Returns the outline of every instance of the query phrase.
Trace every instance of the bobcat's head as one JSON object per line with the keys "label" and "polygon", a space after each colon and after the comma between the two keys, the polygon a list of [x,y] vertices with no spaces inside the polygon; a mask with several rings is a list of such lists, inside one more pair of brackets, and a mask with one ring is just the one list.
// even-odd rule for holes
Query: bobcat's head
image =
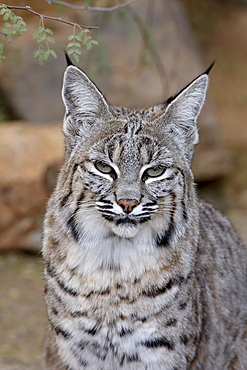
{"label": "bobcat's head", "polygon": [[94,232],[103,225],[107,227],[107,231],[124,238],[133,238],[147,223],[159,236],[160,243],[168,242],[176,227],[182,227],[191,212],[189,205],[193,197],[193,177],[191,173],[190,166],[194,148],[198,141],[196,122],[204,101],[208,83],[208,71],[197,78],[179,93],[165,102],[149,109],[137,110],[111,106],[90,79],[76,66],[69,65],[65,73],[62,95],[66,110],[63,128],[66,140],[67,166],[74,169],[71,173],[70,185],[73,189],[74,200],[76,207],[72,216],[74,232],[78,228],[77,238],[89,224],[94,227]]}

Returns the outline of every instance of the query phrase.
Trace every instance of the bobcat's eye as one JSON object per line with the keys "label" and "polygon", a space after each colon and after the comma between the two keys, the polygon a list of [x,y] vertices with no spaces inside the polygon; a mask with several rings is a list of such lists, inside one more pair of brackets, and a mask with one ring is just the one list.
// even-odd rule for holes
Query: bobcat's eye
{"label": "bobcat's eye", "polygon": [[99,171],[104,174],[108,174],[115,178],[116,176],[115,170],[109,165],[103,162],[98,161],[94,163],[95,167],[98,171]]}
{"label": "bobcat's eye", "polygon": [[144,175],[143,173],[144,178],[148,178],[149,177],[153,178],[161,176],[165,171],[165,168],[163,167],[151,167],[153,168],[148,168],[144,173]]}

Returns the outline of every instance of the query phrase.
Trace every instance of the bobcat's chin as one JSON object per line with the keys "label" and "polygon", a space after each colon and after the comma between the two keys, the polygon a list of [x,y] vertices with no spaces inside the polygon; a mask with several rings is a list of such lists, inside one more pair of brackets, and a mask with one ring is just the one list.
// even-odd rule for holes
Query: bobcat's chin
{"label": "bobcat's chin", "polygon": [[118,225],[115,224],[111,225],[111,228],[113,232],[113,233],[122,238],[131,238],[136,236],[139,230],[139,225],[122,224]]}

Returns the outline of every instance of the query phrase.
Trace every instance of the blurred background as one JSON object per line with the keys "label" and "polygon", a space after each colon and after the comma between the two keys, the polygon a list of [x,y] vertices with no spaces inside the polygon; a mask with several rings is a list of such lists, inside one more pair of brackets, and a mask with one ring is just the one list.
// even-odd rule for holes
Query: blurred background
{"label": "blurred background", "polygon": [[[90,36],[99,43],[90,50],[83,49],[78,65],[90,76],[112,104],[134,107],[146,107],[163,101],[178,91],[200,74],[215,60],[215,65],[210,73],[211,80],[208,97],[199,120],[200,140],[194,158],[193,167],[199,193],[229,217],[239,232],[243,240],[247,243],[247,53],[247,0],[139,0],[128,6],[114,11],[82,11],[41,0],[12,0],[4,3],[21,7],[30,6],[39,13],[81,24],[100,27],[90,31]],[[46,202],[55,183],[58,170],[63,160],[64,148],[61,124],[64,112],[60,93],[63,75],[66,65],[63,52],[68,42],[67,38],[73,31],[71,26],[60,22],[44,19],[45,25],[54,31],[56,59],[51,58],[41,67],[33,55],[38,46],[32,36],[40,23],[39,17],[26,11],[14,11],[23,17],[27,24],[27,31],[9,43],[0,31],[0,41],[5,43],[5,59],[0,70],[0,297],[0,370],[41,369],[40,356],[46,321],[43,293],[41,244],[42,224]],[[69,1],[70,5],[88,5],[96,7],[107,7],[125,3],[117,0],[89,0],[85,1]],[[0,28],[5,24],[0,15]]]}

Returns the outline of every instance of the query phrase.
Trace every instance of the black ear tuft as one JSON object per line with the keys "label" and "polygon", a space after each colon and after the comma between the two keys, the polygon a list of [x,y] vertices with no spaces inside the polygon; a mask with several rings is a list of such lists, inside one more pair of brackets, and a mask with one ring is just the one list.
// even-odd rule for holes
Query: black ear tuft
{"label": "black ear tuft", "polygon": [[[176,99],[177,98],[179,94],[183,92],[187,87],[195,81],[198,77],[196,78],[190,83],[186,86],[180,91],[176,94],[168,98],[165,102],[168,106],[174,99]],[[199,76],[199,77],[205,74],[207,74],[208,75],[213,67],[215,63],[215,62],[216,61],[212,62],[210,66],[209,66],[205,72],[200,75]]]}
{"label": "black ear tuft", "polygon": [[208,75],[213,67],[215,63],[215,61],[211,63],[211,64],[204,73],[205,74],[207,74]]}
{"label": "black ear tuft", "polygon": [[64,51],[67,64],[67,66],[73,65],[72,66],[74,65],[69,57],[68,53],[65,51]]}

